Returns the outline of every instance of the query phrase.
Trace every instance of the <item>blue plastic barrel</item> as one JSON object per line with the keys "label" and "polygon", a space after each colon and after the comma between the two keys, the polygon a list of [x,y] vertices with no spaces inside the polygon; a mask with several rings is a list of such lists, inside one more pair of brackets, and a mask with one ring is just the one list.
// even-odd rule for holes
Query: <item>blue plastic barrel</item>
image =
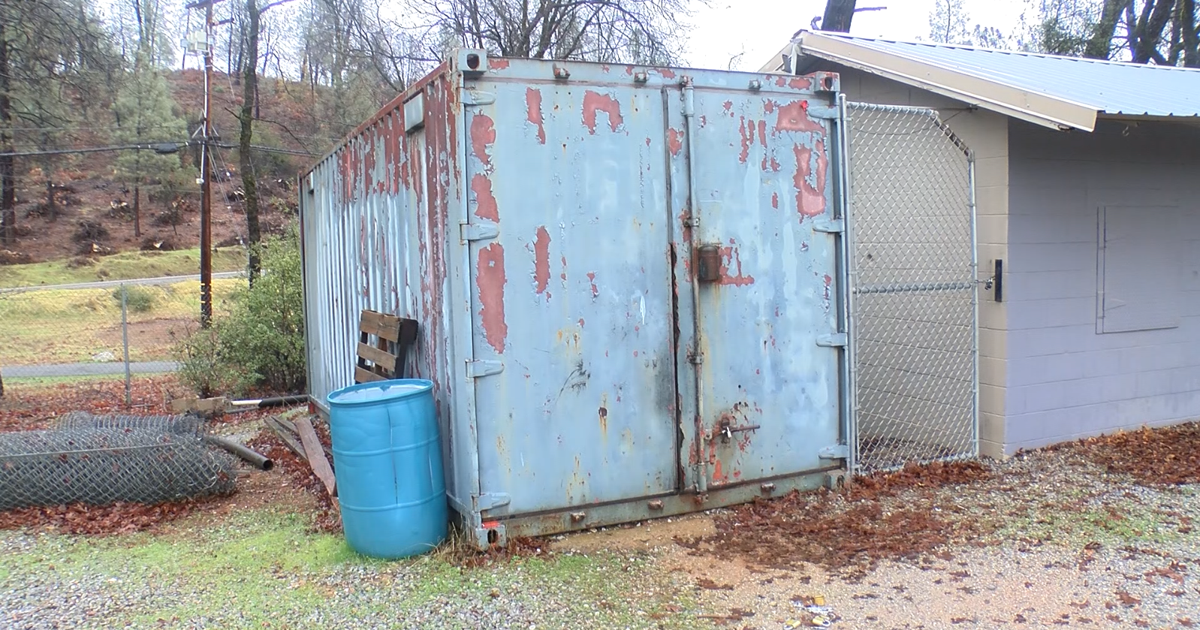
{"label": "blue plastic barrel", "polygon": [[397,379],[353,385],[333,392],[328,397],[332,449],[344,534],[349,546],[363,555],[388,559],[406,557],[430,551],[446,538],[448,517],[442,457],[431,382],[418,379]]}

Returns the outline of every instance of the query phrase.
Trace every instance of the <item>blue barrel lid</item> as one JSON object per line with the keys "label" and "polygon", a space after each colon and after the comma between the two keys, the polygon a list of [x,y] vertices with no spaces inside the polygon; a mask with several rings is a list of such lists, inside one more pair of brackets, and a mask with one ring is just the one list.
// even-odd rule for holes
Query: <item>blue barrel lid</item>
{"label": "blue barrel lid", "polygon": [[432,389],[433,382],[425,379],[393,379],[353,385],[334,391],[327,396],[327,402],[332,406],[354,405],[401,399],[423,393]]}

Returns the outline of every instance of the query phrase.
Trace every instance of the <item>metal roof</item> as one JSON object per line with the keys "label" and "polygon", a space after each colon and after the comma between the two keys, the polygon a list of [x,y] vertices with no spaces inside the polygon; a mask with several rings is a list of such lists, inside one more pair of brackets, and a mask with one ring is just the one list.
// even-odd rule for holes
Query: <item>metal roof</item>
{"label": "metal roof", "polygon": [[803,31],[763,70],[770,71],[786,70],[782,57],[815,57],[874,73],[1006,114],[1048,126],[1093,130],[1096,116],[1193,118],[1200,116],[1200,70],[1095,60],[942,44],[909,42],[855,37],[839,33]]}

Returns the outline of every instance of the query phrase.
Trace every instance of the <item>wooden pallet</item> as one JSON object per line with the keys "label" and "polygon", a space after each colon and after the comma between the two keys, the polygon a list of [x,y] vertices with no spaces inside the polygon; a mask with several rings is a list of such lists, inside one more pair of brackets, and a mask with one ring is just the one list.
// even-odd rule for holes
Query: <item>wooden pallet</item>
{"label": "wooden pallet", "polygon": [[404,378],[404,368],[408,351],[416,341],[418,329],[416,320],[408,319],[364,309],[360,318],[360,340],[357,347],[357,362],[355,370],[355,383],[361,383],[399,378]]}

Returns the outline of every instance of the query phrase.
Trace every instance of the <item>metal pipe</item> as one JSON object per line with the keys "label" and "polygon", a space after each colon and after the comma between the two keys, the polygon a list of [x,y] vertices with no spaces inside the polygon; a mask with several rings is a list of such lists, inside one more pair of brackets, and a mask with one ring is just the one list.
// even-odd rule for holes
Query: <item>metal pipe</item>
{"label": "metal pipe", "polygon": [[[700,308],[700,284],[694,274],[691,279],[692,289],[693,343],[692,360],[695,383],[695,426],[698,461],[696,473],[696,486],[699,493],[707,492],[707,463],[704,458],[706,439],[704,427],[703,346],[703,335]],[[683,86],[683,112],[688,153],[687,168],[687,179],[690,229],[689,256],[697,251],[701,243],[699,231],[700,224],[698,201],[696,197],[695,149],[694,136],[694,93],[691,77],[684,77],[682,82]]]}
{"label": "metal pipe", "polygon": [[125,390],[125,409],[131,408],[131,370],[129,352],[128,327],[127,306],[127,288],[125,284],[121,284],[121,316],[122,324],[123,354],[125,378],[124,386]]}
{"label": "metal pipe", "polygon": [[[973,324],[973,376],[972,383],[973,389],[972,412],[973,416],[972,431],[973,455],[978,456],[979,452],[979,401],[980,397],[979,374],[979,307],[978,286],[976,282],[976,290],[972,292]],[[978,245],[976,220],[977,216],[977,209],[975,191],[975,157],[973,152],[968,151],[968,174],[971,250],[971,276],[972,280],[978,279]]]}
{"label": "metal pipe", "polygon": [[851,158],[848,125],[848,108],[845,94],[839,94],[837,98],[838,115],[835,140],[840,168],[838,181],[839,210],[843,224],[843,230],[840,241],[838,282],[842,285],[838,292],[842,300],[840,313],[844,332],[847,336],[847,343],[843,352],[840,373],[843,380],[843,394],[842,399],[844,410],[843,424],[844,436],[847,447],[846,474],[853,476],[858,466],[858,439],[856,373],[856,336],[854,328],[854,309],[853,300],[856,292],[853,249],[854,245],[850,182]]}
{"label": "metal pipe", "polygon": [[228,404],[235,406],[249,406],[259,408],[266,408],[276,406],[281,406],[306,403],[309,397],[306,394],[275,397],[262,399],[252,399],[232,401]]}
{"label": "metal pipe", "polygon": [[272,460],[252,450],[245,446],[227,439],[214,436],[205,436],[204,440],[209,443],[219,447],[237,456],[252,465],[259,470],[268,471],[272,469],[274,465]]}

